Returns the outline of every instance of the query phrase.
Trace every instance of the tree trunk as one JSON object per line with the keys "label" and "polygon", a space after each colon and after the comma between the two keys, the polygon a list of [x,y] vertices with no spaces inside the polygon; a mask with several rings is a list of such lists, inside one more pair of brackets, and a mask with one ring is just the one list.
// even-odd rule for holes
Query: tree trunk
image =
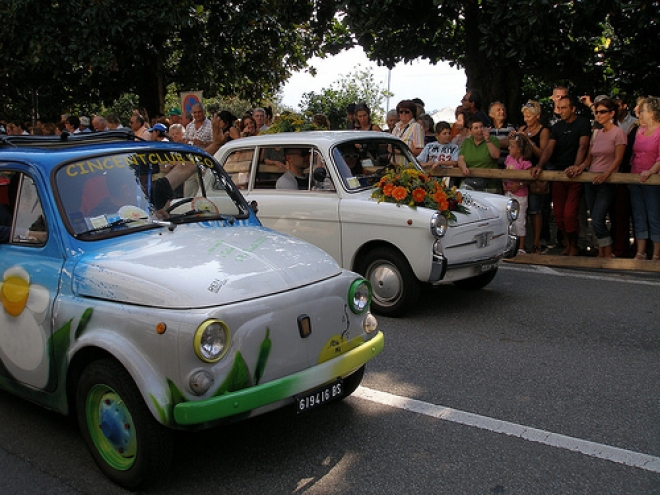
{"label": "tree trunk", "polygon": [[[474,34],[466,38],[465,70],[467,81],[467,89],[475,89],[480,91],[483,97],[482,110],[487,114],[490,103],[497,101],[503,102],[507,110],[508,121],[512,123],[518,123],[521,119],[520,115],[519,96],[522,83],[522,71],[517,67],[510,67],[503,65],[500,60],[487,57],[485,53],[479,50],[481,40]],[[470,33],[479,33],[478,27],[481,20],[479,2],[471,0],[465,8],[465,32]]]}
{"label": "tree trunk", "polygon": [[150,57],[148,62],[140,73],[140,77],[137,83],[137,93],[139,97],[140,106],[145,108],[149,114],[149,118],[151,118],[164,113],[165,87],[162,72],[162,62],[159,57],[155,56]]}

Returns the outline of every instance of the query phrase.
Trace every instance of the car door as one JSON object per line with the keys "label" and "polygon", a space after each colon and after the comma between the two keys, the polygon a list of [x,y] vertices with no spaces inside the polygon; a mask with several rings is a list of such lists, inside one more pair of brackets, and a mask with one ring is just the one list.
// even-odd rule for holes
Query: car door
{"label": "car door", "polygon": [[339,220],[339,197],[329,174],[320,172],[327,170],[325,160],[318,149],[308,146],[297,147],[309,157],[309,165],[306,170],[306,185],[299,185],[299,190],[277,189],[277,179],[287,171],[283,148],[268,147],[259,150],[257,168],[246,196],[250,200],[256,200],[258,204],[258,216],[264,225],[275,230],[289,234],[315,245],[329,253],[341,265],[342,251],[341,230]]}
{"label": "car door", "polygon": [[53,355],[51,327],[53,304],[58,291],[62,260],[61,252],[51,215],[43,207],[46,190],[38,175],[25,167],[0,163],[0,172],[5,179],[6,194],[0,194],[6,201],[0,206],[7,215],[0,229],[7,234],[0,247],[0,377],[42,390],[53,389],[56,385],[55,377],[50,378],[51,360]]}

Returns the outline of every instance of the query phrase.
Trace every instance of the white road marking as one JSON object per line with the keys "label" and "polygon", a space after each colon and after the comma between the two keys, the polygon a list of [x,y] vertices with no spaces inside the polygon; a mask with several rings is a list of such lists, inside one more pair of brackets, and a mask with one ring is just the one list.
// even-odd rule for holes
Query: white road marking
{"label": "white road marking", "polygon": [[401,409],[443,420],[511,436],[546,445],[584,454],[593,457],[654,472],[660,473],[660,457],[645,454],[571,437],[492,418],[437,405],[360,386],[352,396],[376,403]]}
{"label": "white road marking", "polygon": [[570,268],[566,268],[564,272],[553,268],[539,265],[537,266],[522,266],[507,264],[501,264],[500,267],[506,270],[539,273],[546,275],[552,275],[562,277],[571,276],[582,279],[620,283],[625,283],[635,285],[660,286],[660,281],[646,280],[642,280],[631,278],[626,278],[614,275],[590,275],[581,271],[570,271]]}

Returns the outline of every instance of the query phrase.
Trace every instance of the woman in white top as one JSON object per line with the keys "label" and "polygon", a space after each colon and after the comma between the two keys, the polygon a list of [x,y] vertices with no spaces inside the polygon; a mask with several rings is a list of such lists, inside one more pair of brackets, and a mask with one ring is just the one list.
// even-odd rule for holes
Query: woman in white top
{"label": "woman in white top", "polygon": [[424,129],[416,120],[417,105],[410,100],[402,100],[396,107],[399,119],[393,131],[393,135],[400,138],[407,144],[414,156],[418,156],[424,148]]}

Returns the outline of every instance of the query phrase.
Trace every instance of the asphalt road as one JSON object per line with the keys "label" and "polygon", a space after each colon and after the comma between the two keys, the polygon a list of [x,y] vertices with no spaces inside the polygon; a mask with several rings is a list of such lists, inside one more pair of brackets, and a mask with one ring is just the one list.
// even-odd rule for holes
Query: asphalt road
{"label": "asphalt road", "polygon": [[[420,307],[402,319],[378,318],[387,338],[384,352],[368,366],[363,385],[351,398],[299,416],[286,409],[226,428],[178,436],[175,462],[166,479],[148,493],[163,494],[527,494],[660,494],[660,279],[652,276],[505,266],[487,289],[475,293],[444,287],[425,292]],[[95,467],[72,421],[0,392],[0,494],[120,494],[127,493],[106,480]]]}

